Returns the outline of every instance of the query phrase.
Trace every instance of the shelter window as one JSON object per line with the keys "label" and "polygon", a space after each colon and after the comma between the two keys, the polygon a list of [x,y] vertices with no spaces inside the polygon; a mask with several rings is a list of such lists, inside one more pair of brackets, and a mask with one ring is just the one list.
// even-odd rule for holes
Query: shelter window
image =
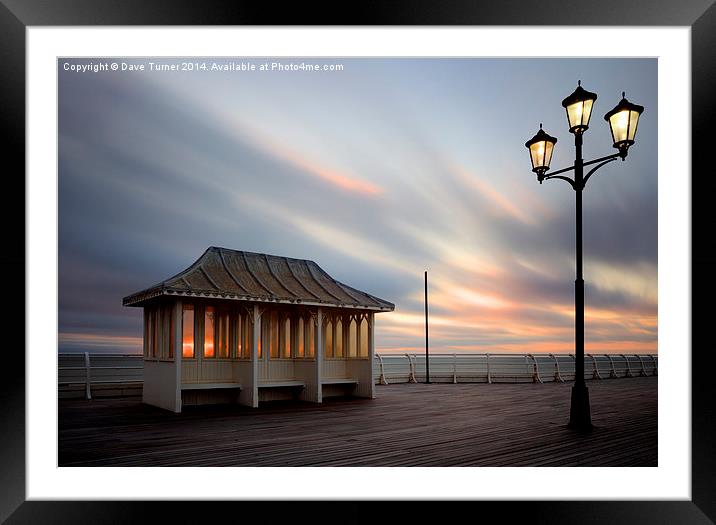
{"label": "shelter window", "polygon": [[368,323],[367,319],[363,318],[360,323],[360,336],[359,353],[359,357],[368,357],[368,348],[369,338]]}
{"label": "shelter window", "polygon": [[353,358],[357,357],[357,328],[355,319],[351,319],[349,326],[348,335],[347,355],[349,358]]}
{"label": "shelter window", "polygon": [[218,358],[230,358],[229,349],[229,314],[228,310],[220,310],[218,313],[217,328],[218,350]]}
{"label": "shelter window", "polygon": [[325,326],[325,357],[334,357],[333,332],[333,323],[329,320]]}
{"label": "shelter window", "polygon": [[158,357],[161,359],[167,359],[169,355],[170,334],[169,331],[170,313],[171,311],[169,307],[165,306],[159,306],[157,312],[157,321],[158,343]]}
{"label": "shelter window", "polygon": [[240,311],[232,318],[233,326],[233,335],[232,339],[233,353],[233,357],[237,359],[242,357],[243,340],[242,325],[242,315]]}
{"label": "shelter window", "polygon": [[304,325],[305,343],[305,356],[308,358],[313,358],[315,355],[315,326],[311,318],[309,318]]}
{"label": "shelter window", "polygon": [[241,335],[242,333],[242,337],[241,358],[251,358],[251,350],[253,342],[253,324],[250,316],[246,313],[241,316],[242,326]]}
{"label": "shelter window", "polygon": [[296,331],[297,348],[296,349],[296,357],[301,358],[305,357],[304,322],[303,318],[299,317],[297,322]]}
{"label": "shelter window", "polygon": [[281,318],[280,325],[279,341],[280,353],[280,358],[291,358],[291,324],[290,317],[286,316]]}
{"label": "shelter window", "polygon": [[268,320],[266,333],[267,337],[267,344],[269,348],[269,358],[276,358],[280,357],[279,350],[279,319],[278,312],[275,311],[270,313]]}
{"label": "shelter window", "polygon": [[215,321],[215,309],[212,305],[205,308],[204,323],[204,342],[203,357],[208,358],[215,358],[215,330],[216,326]]}
{"label": "shelter window", "polygon": [[335,331],[335,357],[344,357],[344,338],[343,323],[341,319],[336,322]]}
{"label": "shelter window", "polygon": [[182,358],[195,358],[194,347],[194,306],[191,304],[183,304],[182,321]]}

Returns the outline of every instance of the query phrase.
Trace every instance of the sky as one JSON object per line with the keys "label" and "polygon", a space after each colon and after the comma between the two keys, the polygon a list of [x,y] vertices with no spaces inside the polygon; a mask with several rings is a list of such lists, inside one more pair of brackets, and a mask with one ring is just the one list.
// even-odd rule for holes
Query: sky
{"label": "sky", "polygon": [[[423,271],[429,274],[430,344],[431,352],[574,352],[575,209],[573,189],[561,180],[537,183],[525,144],[542,125],[557,140],[551,171],[573,163],[574,146],[561,100],[581,84],[598,95],[583,145],[586,160],[615,153],[604,114],[617,104],[624,90],[629,101],[646,106],[626,162],[615,161],[593,175],[584,192],[585,350],[594,353],[657,352],[657,59],[315,58],[118,59],[136,70],[94,70],[75,66],[112,63],[112,59],[59,59],[58,187],[59,351],[141,352],[142,309],[122,307],[122,298],[171,276],[191,265],[209,245],[314,260],[335,279],[394,303],[395,312],[376,314],[375,348],[379,352],[424,352]],[[271,63],[335,65],[331,71],[271,70]],[[211,64],[254,64],[255,71],[211,71]],[[206,64],[207,70],[181,71],[181,63]],[[176,66],[179,70],[157,71],[149,63]]]}

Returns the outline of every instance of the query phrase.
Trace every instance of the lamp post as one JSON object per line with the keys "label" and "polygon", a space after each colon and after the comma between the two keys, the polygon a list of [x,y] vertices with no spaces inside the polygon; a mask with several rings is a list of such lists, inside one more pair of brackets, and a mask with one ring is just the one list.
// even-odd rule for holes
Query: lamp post
{"label": "lamp post", "polygon": [[[579,80],[577,89],[561,102],[567,113],[570,132],[574,134],[575,142],[575,160],[572,166],[547,174],[557,139],[552,137],[542,130],[542,124],[536,135],[524,144],[529,149],[532,169],[541,185],[544,180],[560,179],[569,183],[575,192],[576,214],[576,232],[575,327],[575,382],[572,388],[569,426],[581,430],[592,429],[588,388],[584,379],[584,286],[582,260],[582,193],[590,177],[601,167],[619,158],[625,160],[630,146],[634,144],[634,140],[639,118],[644,108],[629,102],[622,92],[622,98],[615,108],[608,112],[604,117],[610,126],[614,148],[618,149],[617,153],[585,162],[582,156],[583,134],[587,131],[591,114],[597,95],[582,88]],[[574,178],[560,175],[574,170]],[[585,176],[584,167],[595,165]]]}

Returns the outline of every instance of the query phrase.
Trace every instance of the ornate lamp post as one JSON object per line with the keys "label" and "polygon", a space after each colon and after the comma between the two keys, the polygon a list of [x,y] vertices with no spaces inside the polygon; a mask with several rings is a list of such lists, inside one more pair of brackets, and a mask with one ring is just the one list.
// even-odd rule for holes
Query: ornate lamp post
{"label": "ornate lamp post", "polygon": [[[590,118],[597,95],[583,89],[579,81],[576,90],[561,102],[567,113],[570,132],[574,134],[576,154],[574,164],[567,168],[561,169],[547,175],[557,138],[552,137],[542,130],[542,124],[536,135],[524,145],[529,149],[532,165],[532,171],[536,173],[540,184],[545,180],[560,179],[568,182],[575,191],[576,203],[576,269],[575,292],[575,382],[572,388],[569,427],[585,430],[592,428],[588,388],[584,379],[584,285],[582,265],[582,192],[588,180],[599,168],[619,158],[625,160],[629,147],[633,145],[639,118],[644,108],[626,101],[622,92],[622,100],[604,116],[611,129],[614,148],[618,149],[617,153],[585,162],[582,157],[583,134],[588,128]],[[574,170],[574,178],[560,175]],[[596,165],[585,175],[584,166]]]}

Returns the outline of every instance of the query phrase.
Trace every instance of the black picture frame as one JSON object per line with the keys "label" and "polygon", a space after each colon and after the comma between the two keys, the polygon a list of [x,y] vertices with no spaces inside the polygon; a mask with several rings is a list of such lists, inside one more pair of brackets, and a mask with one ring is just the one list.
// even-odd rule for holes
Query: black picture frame
{"label": "black picture frame", "polygon": [[[24,216],[25,168],[25,31],[28,26],[109,25],[524,25],[685,26],[691,28],[692,76],[692,172],[697,175],[682,182],[692,185],[692,284],[692,349],[692,497],[690,501],[524,501],[450,503],[452,516],[461,511],[453,505],[471,505],[470,516],[485,516],[496,512],[512,521],[527,520],[531,523],[637,523],[662,524],[714,523],[716,519],[716,391],[706,332],[713,308],[708,304],[716,289],[709,275],[716,261],[710,252],[714,220],[705,201],[713,192],[716,179],[706,168],[708,131],[714,114],[716,86],[716,7],[713,0],[631,0],[601,0],[597,1],[547,0],[538,3],[513,0],[495,2],[410,0],[390,1],[364,0],[350,4],[313,2],[280,4],[275,2],[162,0],[0,0],[0,119],[3,159],[2,181],[4,195],[3,218],[4,248],[0,257],[4,285],[13,301],[5,321],[17,326],[24,325],[24,289],[20,289],[25,273],[25,230],[16,226]],[[219,503],[61,502],[25,501],[25,354],[5,347],[0,402],[0,520],[15,523],[130,523],[150,517],[146,506],[161,505],[162,521],[182,523],[206,520],[208,504],[214,517],[235,503]],[[275,502],[276,509],[295,520],[324,521],[340,515],[342,521],[421,519],[424,502],[375,509],[375,502],[346,502],[350,509],[330,510],[331,503],[304,502],[289,504]],[[239,502],[243,513],[253,511],[254,502]]]}

